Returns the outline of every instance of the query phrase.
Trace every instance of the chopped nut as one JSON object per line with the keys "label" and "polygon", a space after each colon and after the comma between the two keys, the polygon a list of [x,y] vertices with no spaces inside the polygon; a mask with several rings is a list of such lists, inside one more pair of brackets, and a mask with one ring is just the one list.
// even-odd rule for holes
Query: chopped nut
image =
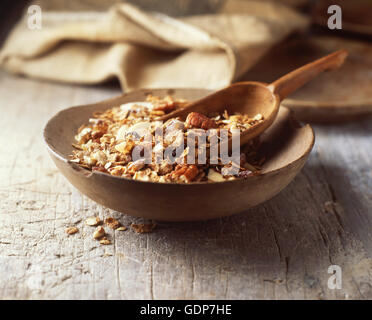
{"label": "chopped nut", "polygon": [[115,148],[118,152],[123,153],[130,153],[135,145],[133,141],[131,140],[127,140],[129,141],[123,142],[115,146]]}
{"label": "chopped nut", "polygon": [[105,234],[105,231],[103,227],[102,226],[98,226],[94,232],[93,235],[94,239],[98,239],[102,238]]}
{"label": "chopped nut", "polygon": [[218,182],[225,181],[225,180],[223,176],[223,175],[215,171],[214,169],[210,169],[207,176],[208,179],[214,182]]}
{"label": "chopped nut", "polygon": [[110,162],[109,162],[105,164],[104,167],[107,171],[111,166],[113,164]]}
{"label": "chopped nut", "polygon": [[134,174],[137,171],[141,170],[145,165],[145,161],[144,159],[140,159],[135,161],[130,164],[129,163],[128,170],[129,172]]}
{"label": "chopped nut", "polygon": [[106,219],[105,220],[105,224],[107,224],[110,228],[114,230],[120,227],[120,222],[117,220],[111,217],[110,217]]}
{"label": "chopped nut", "polygon": [[127,229],[127,227],[123,226],[119,226],[121,227],[117,228],[117,231],[126,231]]}
{"label": "chopped nut", "polygon": [[115,166],[114,168],[110,168],[109,173],[112,175],[116,176],[120,176],[124,174],[126,171],[128,169],[122,166]]}
{"label": "chopped nut", "polygon": [[153,231],[155,229],[156,225],[155,223],[145,224],[136,224],[132,223],[131,226],[132,229],[137,233],[149,233]]}
{"label": "chopped nut", "polygon": [[76,233],[80,230],[76,227],[70,227],[66,229],[65,232],[69,235],[71,235]]}
{"label": "chopped nut", "polygon": [[99,225],[101,221],[99,217],[93,216],[89,217],[85,220],[86,225],[91,226],[95,226]]}
{"label": "chopped nut", "polygon": [[104,167],[100,166],[93,166],[92,169],[92,171],[97,171],[106,173],[107,171]]}
{"label": "chopped nut", "polygon": [[258,114],[256,115],[255,115],[253,119],[259,121],[263,119],[263,118],[262,114]]}
{"label": "chopped nut", "polygon": [[159,174],[163,175],[166,174],[170,173],[172,170],[173,169],[172,164],[171,165],[168,161],[164,160],[163,160],[160,165],[159,170]]}
{"label": "chopped nut", "polygon": [[165,112],[161,110],[153,110],[151,113],[151,115],[157,116],[161,116],[165,114]]}

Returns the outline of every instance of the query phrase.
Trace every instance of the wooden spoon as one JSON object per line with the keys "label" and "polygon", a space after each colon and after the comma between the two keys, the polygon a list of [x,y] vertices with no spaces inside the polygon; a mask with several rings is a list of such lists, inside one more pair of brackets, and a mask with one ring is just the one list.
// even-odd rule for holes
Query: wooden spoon
{"label": "wooden spoon", "polygon": [[336,69],[342,65],[348,54],[347,50],[339,50],[335,52],[301,67],[287,74],[270,84],[259,82],[239,82],[196,101],[191,103],[184,108],[170,113],[158,119],[164,121],[175,117],[179,117],[184,121],[190,112],[196,112],[207,115],[213,112],[222,112],[226,109],[230,114],[235,113],[245,114],[253,118],[255,115],[260,114],[264,117],[263,121],[241,132],[240,141],[241,146],[253,138],[259,135],[269,127],[274,121],[278,112],[281,101],[324,71]]}

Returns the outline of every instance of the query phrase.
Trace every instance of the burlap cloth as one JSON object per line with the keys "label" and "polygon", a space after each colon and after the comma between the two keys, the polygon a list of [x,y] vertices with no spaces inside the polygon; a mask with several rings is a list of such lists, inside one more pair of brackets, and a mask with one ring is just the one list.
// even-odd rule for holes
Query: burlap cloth
{"label": "burlap cloth", "polygon": [[128,3],[115,3],[107,11],[63,11],[42,5],[42,30],[30,30],[27,26],[27,10],[24,17],[11,32],[0,53],[0,65],[10,72],[27,76],[65,82],[89,84],[99,83],[112,78],[118,78],[124,91],[141,87],[193,87],[220,88],[234,81],[246,71],[275,44],[295,30],[307,28],[308,20],[289,8],[282,5],[259,1],[243,1],[231,0],[224,3],[217,14],[189,16],[175,19],[155,12],[146,12]]}

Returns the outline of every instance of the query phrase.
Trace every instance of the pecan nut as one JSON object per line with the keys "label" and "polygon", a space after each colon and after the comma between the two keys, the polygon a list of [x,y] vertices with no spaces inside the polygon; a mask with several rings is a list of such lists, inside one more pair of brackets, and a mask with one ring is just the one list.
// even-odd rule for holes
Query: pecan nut
{"label": "pecan nut", "polygon": [[184,176],[188,182],[193,181],[199,173],[199,171],[196,165],[177,165],[173,174],[176,177]]}
{"label": "pecan nut", "polygon": [[189,128],[200,128],[206,130],[213,128],[217,128],[217,125],[215,121],[202,114],[196,112],[192,112],[187,116],[186,121],[186,126]]}

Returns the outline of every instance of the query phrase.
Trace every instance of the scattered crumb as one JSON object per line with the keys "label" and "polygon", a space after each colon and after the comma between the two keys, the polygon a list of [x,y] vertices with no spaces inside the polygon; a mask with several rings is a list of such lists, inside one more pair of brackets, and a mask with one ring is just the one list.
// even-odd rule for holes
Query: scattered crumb
{"label": "scattered crumb", "polygon": [[94,239],[98,239],[102,238],[105,234],[105,231],[103,227],[102,226],[98,226],[94,232],[93,235]]}
{"label": "scattered crumb", "polygon": [[99,225],[101,221],[99,217],[93,216],[89,217],[85,220],[86,225],[91,226],[97,226]]}
{"label": "scattered crumb", "polygon": [[326,201],[324,204],[324,208],[327,213],[332,213],[334,210],[334,202],[332,201]]}
{"label": "scattered crumb", "polygon": [[66,229],[65,232],[69,235],[71,235],[76,233],[80,230],[76,227],[70,227]]}
{"label": "scattered crumb", "polygon": [[106,238],[108,237],[104,237],[100,240],[100,244],[104,245],[108,245],[111,244],[111,241]]}
{"label": "scattered crumb", "polygon": [[153,231],[155,229],[156,225],[155,223],[145,224],[136,224],[132,223],[131,226],[132,229],[137,233],[149,233]]}
{"label": "scattered crumb", "polygon": [[127,227],[123,226],[120,227],[116,230],[121,231],[126,231],[127,229]]}
{"label": "scattered crumb", "polygon": [[105,224],[107,224],[110,228],[114,230],[120,227],[120,222],[117,220],[111,217],[110,217],[106,219],[105,220]]}

